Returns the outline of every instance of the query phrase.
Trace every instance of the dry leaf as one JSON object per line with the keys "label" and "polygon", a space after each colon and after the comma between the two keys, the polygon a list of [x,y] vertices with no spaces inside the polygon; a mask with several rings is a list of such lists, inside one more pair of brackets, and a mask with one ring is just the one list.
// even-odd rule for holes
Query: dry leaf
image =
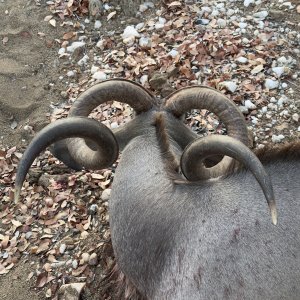
{"label": "dry leaf", "polygon": [[45,17],[44,20],[44,21],[48,22],[54,17],[51,15],[49,15]]}
{"label": "dry leaf", "polygon": [[255,67],[255,68],[251,70],[251,74],[255,75],[256,74],[257,74],[263,70],[264,68],[264,67],[262,64]]}
{"label": "dry leaf", "polygon": [[44,287],[47,282],[48,278],[48,272],[44,272],[40,273],[37,277],[36,283],[36,287],[42,288],[43,287]]}

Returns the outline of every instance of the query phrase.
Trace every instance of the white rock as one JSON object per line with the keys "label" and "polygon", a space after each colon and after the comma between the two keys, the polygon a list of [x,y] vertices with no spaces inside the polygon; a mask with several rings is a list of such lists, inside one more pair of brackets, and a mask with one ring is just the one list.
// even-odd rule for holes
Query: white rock
{"label": "white rock", "polygon": [[253,104],[250,100],[246,100],[244,104],[246,108],[251,109],[249,110],[253,110],[257,108],[255,104]]}
{"label": "white rock", "polygon": [[243,38],[242,40],[243,44],[249,44],[250,41],[246,38]]}
{"label": "white rock", "polygon": [[282,77],[281,76],[284,72],[285,68],[283,67],[273,67],[272,70],[278,77]]}
{"label": "white rock", "polygon": [[68,46],[67,48],[67,52],[74,52],[74,50],[80,47],[81,47],[85,46],[85,42],[81,42],[83,41],[79,42],[73,42],[72,45]]}
{"label": "white rock", "polygon": [[239,106],[240,111],[244,114],[248,114],[249,112],[248,108],[245,108],[247,107],[240,105],[242,106]]}
{"label": "white rock", "polygon": [[97,265],[98,261],[97,255],[96,253],[92,253],[90,256],[88,263],[90,265],[95,265],[93,266]]}
{"label": "white rock", "polygon": [[99,69],[99,67],[92,65],[92,66],[90,71],[92,75],[98,71]]}
{"label": "white rock", "polygon": [[239,24],[239,28],[243,29],[247,27],[248,24],[244,22],[240,22]]}
{"label": "white rock", "polygon": [[262,113],[266,113],[268,110],[267,106],[263,106],[265,107],[262,107],[261,111]]}
{"label": "white rock", "polygon": [[148,83],[148,75],[143,75],[142,77],[141,75],[140,82],[143,86],[144,86],[147,81]]}
{"label": "white rock", "polygon": [[287,89],[288,87],[289,86],[285,83],[282,83],[281,86],[282,89]]}
{"label": "white rock", "polygon": [[75,72],[73,71],[68,71],[67,74],[68,77],[74,77],[75,76]]}
{"label": "white rock", "polygon": [[101,195],[101,199],[105,201],[109,200],[111,192],[111,189],[105,189],[102,193]]}
{"label": "white rock", "polygon": [[102,25],[102,23],[98,20],[96,20],[94,26],[95,29],[99,29]]}
{"label": "white rock", "polygon": [[202,25],[206,25],[210,23],[210,20],[208,19],[200,19],[200,21]]}
{"label": "white rock", "polygon": [[89,56],[88,55],[84,55],[83,58],[78,61],[78,65],[82,66],[86,64],[87,64],[88,60],[89,60]]}
{"label": "white rock", "polygon": [[143,22],[139,23],[135,26],[136,30],[140,30],[146,25],[144,24],[146,23]]}
{"label": "white rock", "polygon": [[113,122],[110,124],[110,128],[113,129],[120,127],[119,126],[117,122]]}
{"label": "white rock", "polygon": [[131,38],[140,37],[140,35],[137,30],[136,30],[134,26],[127,26],[124,31],[122,35],[122,38],[125,39]]}
{"label": "white rock", "polygon": [[102,51],[104,48],[104,40],[99,40],[96,45],[96,47],[101,49]]}
{"label": "white rock", "polygon": [[299,120],[299,115],[300,114],[296,113],[292,115],[292,119],[296,122],[300,121]]}
{"label": "white rock", "polygon": [[283,56],[277,59],[278,65],[283,66],[285,66],[288,62],[286,58],[286,57]]}
{"label": "white rock", "polygon": [[87,18],[83,21],[87,24],[91,23],[89,22],[91,21]]}
{"label": "white rock", "polygon": [[277,88],[279,86],[279,82],[277,80],[267,79],[265,81],[265,88],[269,89],[269,90]]}
{"label": "white rock", "polygon": [[139,11],[141,12],[145,12],[148,8],[148,6],[143,3],[143,5],[142,3],[139,7]]}
{"label": "white rock", "polygon": [[228,9],[227,12],[227,16],[231,16],[236,12],[232,9]]}
{"label": "white rock", "polygon": [[285,137],[285,136],[281,134],[279,135],[272,135],[272,142],[275,143],[280,143]]}
{"label": "white rock", "polygon": [[66,248],[66,244],[61,244],[59,248],[60,255],[61,254],[63,254],[65,252]]}
{"label": "white rock", "polygon": [[220,17],[217,21],[217,25],[221,28],[225,28],[226,26],[226,20],[225,20],[221,18]]}
{"label": "white rock", "polygon": [[141,37],[139,40],[139,46],[144,49],[147,48],[151,48],[151,39],[147,37]]}
{"label": "white rock", "polygon": [[238,62],[242,64],[244,64],[248,62],[248,59],[245,57],[239,57],[235,60]]}
{"label": "white rock", "polygon": [[167,54],[170,56],[173,58],[174,58],[178,55],[178,51],[174,49],[173,49]]}
{"label": "white rock", "polygon": [[97,71],[93,74],[92,78],[98,80],[105,80],[107,79],[107,75],[103,72],[101,71]]}
{"label": "white rock", "polygon": [[65,53],[66,49],[62,47],[63,48],[61,48],[58,50],[58,54],[61,55]]}
{"label": "white rock", "polygon": [[253,17],[258,19],[263,20],[268,16],[268,11],[260,11],[255,13],[254,12]]}
{"label": "white rock", "polygon": [[254,3],[254,0],[244,0],[244,6],[247,7],[251,4]]}
{"label": "white rock", "polygon": [[222,86],[223,86],[229,91],[233,93],[234,93],[237,88],[237,86],[236,82],[232,81],[226,81],[218,83]]}
{"label": "white rock", "polygon": [[277,103],[277,101],[275,97],[271,97],[270,100],[271,103]]}
{"label": "white rock", "polygon": [[85,252],[83,253],[82,253],[81,257],[84,263],[88,263],[88,262],[90,258],[90,254],[86,252]]}
{"label": "white rock", "polygon": [[73,260],[72,263],[72,267],[73,269],[77,269],[78,265],[78,261],[77,260]]}
{"label": "white rock", "polygon": [[300,131],[300,125],[297,130],[299,133]]}

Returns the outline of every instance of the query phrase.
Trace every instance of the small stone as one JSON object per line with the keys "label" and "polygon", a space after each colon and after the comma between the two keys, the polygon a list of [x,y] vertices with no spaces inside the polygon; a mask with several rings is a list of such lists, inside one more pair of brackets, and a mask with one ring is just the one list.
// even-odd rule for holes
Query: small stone
{"label": "small stone", "polygon": [[64,254],[64,253],[66,249],[66,243],[65,245],[64,243],[60,245],[59,250],[60,254]]}
{"label": "small stone", "polygon": [[119,127],[119,124],[116,122],[112,122],[110,125],[111,130],[112,129],[115,129]]}
{"label": "small stone", "polygon": [[247,109],[253,110],[257,108],[255,104],[253,104],[250,100],[246,100],[244,104]]}
{"label": "small stone", "polygon": [[237,87],[237,86],[236,82],[232,81],[223,81],[225,82],[220,82],[220,84],[219,85],[224,87],[229,91],[233,93],[236,91]]}
{"label": "small stone", "polygon": [[248,59],[245,57],[239,57],[235,60],[238,62],[242,64],[244,64],[248,62]]}
{"label": "small stone", "polygon": [[100,80],[102,81],[107,79],[107,75],[103,72],[102,71],[99,71],[95,72],[92,76],[93,79]]}
{"label": "small stone", "polygon": [[244,0],[244,6],[247,7],[251,4],[255,3],[254,2],[254,0]]}
{"label": "small stone", "polygon": [[297,130],[299,133],[300,131],[300,125]]}
{"label": "small stone", "polygon": [[280,76],[284,73],[285,69],[284,67],[273,67],[272,70],[278,77],[282,77]]}
{"label": "small stone", "polygon": [[88,263],[88,262],[90,258],[90,254],[86,252],[84,252],[83,254],[82,252],[81,258],[84,263]]}
{"label": "small stone", "polygon": [[45,202],[48,207],[52,207],[54,203],[52,198],[47,198],[46,197]]}
{"label": "small stone", "polygon": [[67,74],[68,77],[74,77],[75,76],[75,72],[73,71],[68,71]]}
{"label": "small stone", "polygon": [[260,11],[255,13],[254,12],[253,17],[258,19],[263,20],[268,16],[268,11]]}
{"label": "small stone", "polygon": [[272,135],[272,142],[275,143],[280,143],[285,137],[285,136],[281,134],[279,135]]}
{"label": "small stone", "polygon": [[239,24],[239,28],[244,29],[247,27],[247,23],[243,22],[240,22]]}
{"label": "small stone", "polygon": [[244,114],[248,114],[249,112],[248,108],[244,106],[240,105],[242,106],[239,106],[240,111]]}
{"label": "small stone", "polygon": [[281,86],[282,89],[287,89],[288,87],[289,86],[285,83],[282,83]]}
{"label": "small stone", "polygon": [[92,253],[90,256],[88,263],[89,265],[93,265],[93,266],[97,265],[98,261],[97,255],[96,253]]}
{"label": "small stone", "polygon": [[60,287],[58,293],[58,299],[77,300],[81,298],[81,294],[84,287],[85,287],[86,283],[72,283],[70,284],[65,284]]}
{"label": "small stone", "polygon": [[95,23],[94,27],[95,29],[99,29],[102,25],[102,23],[98,20],[96,20]]}
{"label": "small stone", "polygon": [[225,20],[221,18],[220,17],[217,21],[217,25],[221,28],[225,28],[226,26],[226,20]]}
{"label": "small stone", "polygon": [[172,49],[168,54],[168,56],[172,56],[170,57],[174,58],[178,55],[178,51],[174,49]]}
{"label": "small stone", "polygon": [[93,65],[91,68],[91,71],[90,71],[92,75],[96,73],[99,69],[99,67]]}
{"label": "small stone", "polygon": [[292,115],[292,119],[296,122],[300,121],[299,120],[299,115],[300,114],[296,113]]}
{"label": "small stone", "polygon": [[73,42],[72,45],[68,46],[67,49],[68,52],[73,52],[78,48],[84,47],[85,46],[85,42]]}
{"label": "small stone", "polygon": [[269,90],[277,88],[279,86],[279,82],[275,80],[270,79],[266,79],[265,82],[265,88],[269,89]]}
{"label": "small stone", "polygon": [[111,192],[111,189],[105,189],[102,193],[101,195],[101,199],[105,201],[109,200]]}
{"label": "small stone", "polygon": [[78,267],[78,261],[77,260],[73,260],[72,263],[72,267],[73,269],[77,269]]}
{"label": "small stone", "polygon": [[143,49],[150,49],[151,47],[151,39],[147,37],[141,37],[139,40],[139,46]]}
{"label": "small stone", "polygon": [[89,235],[90,234],[86,231],[83,231],[83,233],[82,231],[80,235],[81,239],[86,239]]}

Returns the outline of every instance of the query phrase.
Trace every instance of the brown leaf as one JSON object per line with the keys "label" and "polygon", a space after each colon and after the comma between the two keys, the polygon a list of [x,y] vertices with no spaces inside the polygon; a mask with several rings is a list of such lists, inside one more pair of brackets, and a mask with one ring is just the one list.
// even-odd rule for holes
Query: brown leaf
{"label": "brown leaf", "polygon": [[42,288],[43,287],[44,287],[47,282],[48,278],[48,272],[44,272],[40,273],[37,277],[36,283],[36,287]]}

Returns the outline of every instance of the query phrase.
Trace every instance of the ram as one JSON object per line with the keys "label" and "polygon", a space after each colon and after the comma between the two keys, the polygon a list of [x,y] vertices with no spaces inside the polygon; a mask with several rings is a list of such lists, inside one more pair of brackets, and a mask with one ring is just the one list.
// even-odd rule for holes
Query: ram
{"label": "ram", "polygon": [[[138,84],[126,80],[114,79],[97,84],[81,94],[71,109],[68,118],[54,122],[46,127],[32,140],[20,162],[16,178],[15,196],[17,201],[28,169],[39,153],[48,146],[54,143],[52,150],[57,157],[74,169],[99,169],[108,167],[117,159],[120,148],[122,155],[115,174],[109,208],[112,243],[119,268],[144,299],[300,299],[300,145],[299,141],[274,149],[266,148],[257,153],[260,160],[249,150],[247,128],[242,115],[233,103],[222,94],[210,88],[199,86],[183,88],[160,101]],[[179,118],[190,109],[206,109],[216,114],[226,127],[229,136],[216,135],[199,139]],[[100,104],[113,100],[129,104],[136,112],[135,118],[124,126],[112,131],[99,122],[87,118],[91,111]],[[278,223],[275,227],[277,219],[276,200],[278,212]],[[272,214],[269,218],[267,203]]]}

